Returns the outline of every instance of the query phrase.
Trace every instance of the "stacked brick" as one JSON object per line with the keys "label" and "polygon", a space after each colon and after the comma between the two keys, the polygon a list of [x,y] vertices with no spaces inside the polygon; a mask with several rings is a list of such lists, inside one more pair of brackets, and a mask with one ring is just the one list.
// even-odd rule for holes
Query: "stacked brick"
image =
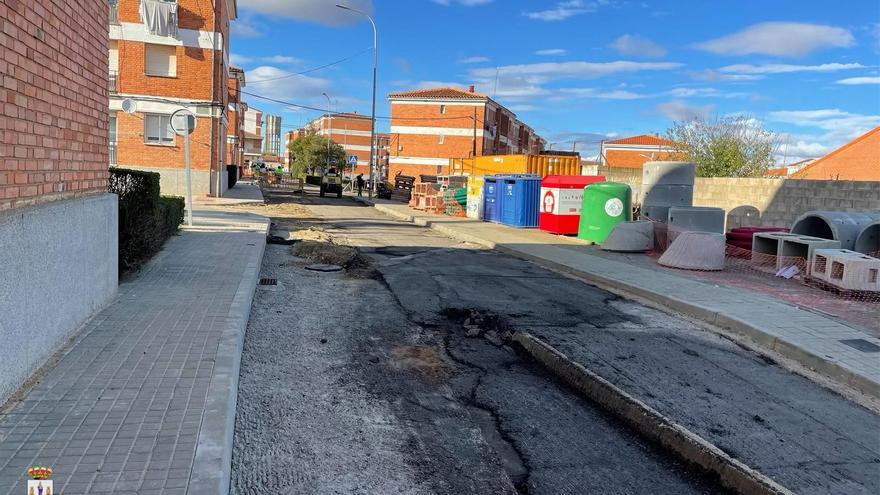
{"label": "stacked brick", "polygon": [[433,183],[426,183],[422,182],[414,185],[409,206],[415,209],[424,211],[435,214],[445,214],[445,208],[441,189],[439,184]]}
{"label": "stacked brick", "polygon": [[57,0],[4,0],[0,5],[0,210],[3,210],[106,191],[108,172],[108,107],[107,0],[80,0],[75,8],[62,7]]}

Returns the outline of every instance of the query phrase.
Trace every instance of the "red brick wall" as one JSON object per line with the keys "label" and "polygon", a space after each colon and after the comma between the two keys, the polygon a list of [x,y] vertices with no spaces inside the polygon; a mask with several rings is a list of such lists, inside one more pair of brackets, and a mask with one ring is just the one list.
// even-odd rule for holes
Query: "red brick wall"
{"label": "red brick wall", "polygon": [[[184,144],[183,138],[175,135],[175,144],[171,146],[144,143],[144,125],[143,114],[127,114],[123,112],[117,112],[117,162],[123,166],[135,166],[153,168],[185,168]],[[197,117],[197,127],[190,137],[191,167],[196,170],[209,170],[211,156],[211,121],[218,121],[207,117]]]}
{"label": "red brick wall", "polygon": [[820,159],[794,174],[792,177],[802,179],[831,180],[880,181],[880,126]]}
{"label": "red brick wall", "polygon": [[107,186],[108,140],[108,100],[107,79],[108,67],[107,0],[79,0],[75,9],[60,0],[4,0],[0,6],[0,137],[0,210],[105,191]]}

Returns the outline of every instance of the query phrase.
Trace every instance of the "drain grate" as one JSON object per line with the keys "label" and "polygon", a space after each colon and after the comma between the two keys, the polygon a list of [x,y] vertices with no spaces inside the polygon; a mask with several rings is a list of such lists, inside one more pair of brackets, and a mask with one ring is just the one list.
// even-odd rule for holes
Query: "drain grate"
{"label": "drain grate", "polygon": [[862,352],[871,353],[875,353],[880,352],[880,346],[872,343],[864,339],[846,339],[839,341],[844,344],[854,348]]}
{"label": "drain grate", "polygon": [[259,280],[259,285],[264,286],[273,286],[277,285],[277,279],[271,278],[263,278]]}

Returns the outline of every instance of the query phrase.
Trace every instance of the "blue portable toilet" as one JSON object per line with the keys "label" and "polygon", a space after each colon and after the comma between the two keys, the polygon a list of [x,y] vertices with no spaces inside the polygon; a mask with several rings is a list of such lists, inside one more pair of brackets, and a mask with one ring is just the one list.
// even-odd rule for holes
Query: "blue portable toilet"
{"label": "blue portable toilet", "polygon": [[540,204],[541,177],[533,174],[502,177],[501,182],[501,213],[500,223],[515,227],[538,227]]}
{"label": "blue portable toilet", "polygon": [[494,176],[484,176],[484,196],[483,200],[484,204],[483,219],[490,222],[501,222],[501,210],[500,212],[501,201],[502,179],[507,176],[499,175]]}

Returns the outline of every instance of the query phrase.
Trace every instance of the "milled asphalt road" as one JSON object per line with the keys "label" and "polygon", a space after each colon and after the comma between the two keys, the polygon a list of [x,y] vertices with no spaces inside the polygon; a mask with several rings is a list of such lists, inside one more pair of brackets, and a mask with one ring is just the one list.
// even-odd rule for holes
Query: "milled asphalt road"
{"label": "milled asphalt road", "polygon": [[[343,200],[305,198],[316,218],[302,220],[303,225],[325,226],[336,242],[355,245],[372,258],[375,273],[317,273],[304,270],[286,246],[268,246],[261,277],[277,279],[277,285],[257,289],[245,342],[238,400],[231,492],[235,494],[282,493],[531,494],[632,493],[722,493],[718,486],[648,443],[567,388],[497,338],[510,317],[532,325],[569,326],[586,320],[608,325],[636,325],[639,319],[608,304],[614,296],[517,260],[447,239],[425,229],[388,219],[371,209]],[[464,328],[468,308],[478,307],[472,302],[488,297],[500,305],[493,313],[508,315],[500,320],[488,312],[480,328]],[[522,308],[544,287],[556,291],[541,313],[528,313]]]}

